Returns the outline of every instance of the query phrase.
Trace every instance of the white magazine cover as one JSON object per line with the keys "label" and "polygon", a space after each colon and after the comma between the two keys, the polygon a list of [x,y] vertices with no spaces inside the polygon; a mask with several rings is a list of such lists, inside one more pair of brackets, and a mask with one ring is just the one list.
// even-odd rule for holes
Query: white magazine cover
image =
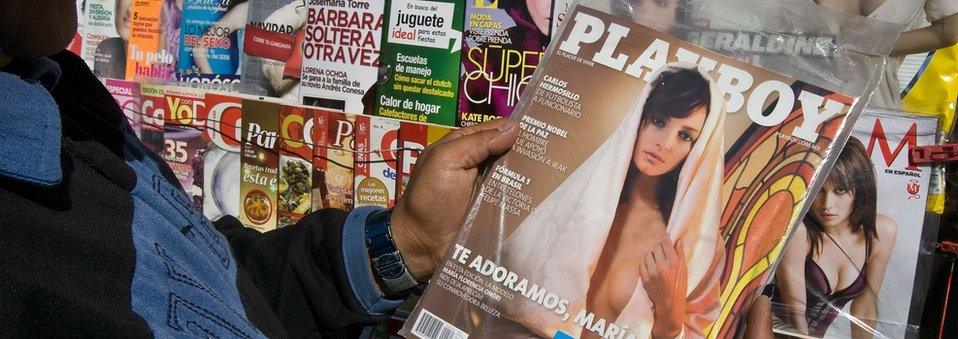
{"label": "white magazine cover", "polygon": [[864,334],[869,336],[893,338],[917,337],[918,325],[909,323],[909,317],[919,320],[921,307],[911,307],[914,303],[923,304],[929,271],[920,269],[931,257],[922,254],[934,239],[923,238],[937,234],[937,224],[925,224],[925,207],[933,168],[909,163],[909,151],[912,147],[936,144],[937,119],[868,108],[858,121],[849,140],[821,191],[816,197],[797,234],[786,248],[782,263],[778,268],[772,290],[776,329],[778,333],[819,337],[853,337]]}
{"label": "white magazine cover", "polygon": [[373,87],[377,79],[379,63],[380,43],[382,33],[384,0],[349,1],[341,0],[325,0],[323,1],[311,1],[307,8],[307,24],[303,47],[303,66],[301,80],[302,86],[300,90],[301,104],[350,113],[360,113],[366,111],[365,106],[374,104],[363,100],[369,89]]}

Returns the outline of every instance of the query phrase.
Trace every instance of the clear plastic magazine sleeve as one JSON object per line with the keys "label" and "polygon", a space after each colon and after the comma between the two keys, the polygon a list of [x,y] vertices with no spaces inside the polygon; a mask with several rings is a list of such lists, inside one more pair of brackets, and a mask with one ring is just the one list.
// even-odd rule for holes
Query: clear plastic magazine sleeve
{"label": "clear plastic magazine sleeve", "polygon": [[[724,225],[733,217],[707,208],[688,208],[715,220],[715,229],[686,225],[695,221],[696,212],[671,212],[667,225],[687,223],[681,227],[718,238],[713,247],[688,244],[673,253],[702,253],[706,256],[685,255],[689,281],[713,281],[713,300],[691,287],[687,307],[708,309],[701,314],[687,316],[678,337],[736,337],[748,306],[769,279],[787,239],[809,207],[811,192],[818,192],[840,149],[844,145],[884,70],[884,56],[890,52],[901,26],[830,10],[805,0],[765,1],[580,1],[570,7],[513,114],[523,128],[516,148],[484,169],[460,233],[440,264],[424,297],[400,333],[406,336],[431,338],[594,337],[631,338],[650,334],[651,322],[622,326],[585,311],[585,301],[566,300],[561,296],[589,290],[589,283],[601,280],[598,273],[583,279],[583,271],[614,273],[638,271],[636,266],[603,270],[587,258],[603,251],[590,238],[612,243],[616,235],[575,224],[582,233],[549,232],[548,228],[528,231],[515,226],[533,219],[560,224],[563,215],[575,215],[589,222],[607,221],[625,197],[622,180],[629,174],[581,176],[583,169],[605,164],[603,156],[632,151],[636,133],[623,130],[664,123],[660,120],[640,121],[644,104],[658,82],[638,85],[642,93],[624,93],[615,78],[600,78],[574,68],[557,70],[554,62],[587,59],[591,54],[570,55],[568,47],[560,50],[558,38],[573,30],[573,11],[611,20],[620,24],[605,26],[610,32],[633,23],[642,33],[685,42],[725,55],[712,57],[753,69],[763,77],[788,78],[797,93],[806,91],[845,100],[844,116],[831,127],[830,140],[807,142],[788,137],[763,126],[740,127],[709,114],[693,138],[697,142],[682,166],[717,166],[715,172],[702,167],[688,172],[715,178],[716,186],[682,185],[691,179],[679,174],[677,200],[710,204],[709,199],[739,200],[748,187],[736,187],[728,177],[741,174],[727,159],[761,162],[747,157],[751,138],[726,139],[724,144],[709,132],[725,129],[736,136],[754,132],[755,138],[790,140],[812,147],[825,145],[815,153],[818,157],[802,170],[807,176],[801,189],[794,189],[794,207],[775,220],[783,226],[771,236],[761,235],[760,225],[750,231]],[[563,119],[576,116],[578,106],[607,107],[617,101],[631,100],[627,110],[641,112],[600,129],[587,118],[573,128],[530,113],[546,93],[557,98],[549,103]],[[584,153],[593,155],[569,168],[543,160],[558,173],[554,178],[514,166],[508,160],[515,152],[534,152],[539,146],[573,157]],[[708,74],[703,66],[678,62],[649,73],[645,79],[664,79],[672,74]],[[562,198],[552,194],[539,205],[533,185],[574,185],[581,182],[581,190]],[[652,318],[648,297],[625,307],[619,317]],[[588,206],[611,205],[606,213],[581,214],[579,200],[601,195],[604,202],[589,200]],[[709,112],[723,112],[724,97],[712,87]],[[667,231],[677,245],[687,236]],[[618,40],[626,45],[633,42],[626,31]],[[556,150],[563,140],[584,139]],[[716,271],[698,268],[723,261]],[[758,237],[762,244],[754,246],[742,239]],[[657,164],[657,155],[635,155]],[[566,244],[564,248],[538,248],[544,244]],[[630,301],[646,295],[637,287]],[[578,78],[592,80],[587,84],[569,84]],[[600,119],[619,116],[599,110]],[[587,135],[607,135],[609,139],[591,140]],[[510,208],[529,208],[527,212],[511,214]],[[610,99],[586,98],[586,92],[606,97]],[[531,245],[515,244],[523,236]],[[667,6],[665,14],[650,9]],[[553,139],[536,138],[534,131]],[[580,88],[582,95],[564,88]],[[589,65],[590,60],[579,60],[579,65]],[[578,33],[599,34],[585,29]],[[773,140],[768,147],[780,147]]]}

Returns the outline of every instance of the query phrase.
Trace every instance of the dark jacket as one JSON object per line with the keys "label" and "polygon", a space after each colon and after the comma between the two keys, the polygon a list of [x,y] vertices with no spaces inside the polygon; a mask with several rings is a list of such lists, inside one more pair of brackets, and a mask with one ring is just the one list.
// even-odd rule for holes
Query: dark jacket
{"label": "dark jacket", "polygon": [[[54,122],[36,126],[13,93],[0,93],[0,116],[6,121],[0,131],[0,161],[15,168],[0,175],[0,226],[3,236],[0,242],[0,336],[71,336],[124,337],[149,335],[257,337],[355,337],[362,326],[384,320],[365,312],[348,284],[342,257],[342,232],[347,213],[328,209],[311,214],[295,225],[264,234],[242,226],[234,217],[223,217],[213,225],[199,214],[177,204],[184,195],[170,169],[136,140],[117,104],[79,57],[65,51],[53,57],[63,74],[50,92],[59,111],[60,132]],[[16,61],[2,71],[22,76],[24,80],[51,83],[48,76],[36,76],[34,67]],[[58,164],[43,159],[44,149],[57,133],[60,137]],[[36,160],[36,172],[15,167]],[[30,135],[44,137],[37,142],[29,142]]]}

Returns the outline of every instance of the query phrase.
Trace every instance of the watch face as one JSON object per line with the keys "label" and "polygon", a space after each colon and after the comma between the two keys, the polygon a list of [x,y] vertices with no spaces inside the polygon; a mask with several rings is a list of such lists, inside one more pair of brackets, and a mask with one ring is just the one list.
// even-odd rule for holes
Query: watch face
{"label": "watch face", "polygon": [[405,271],[404,265],[402,263],[401,258],[398,254],[398,251],[380,256],[375,259],[377,269],[382,279],[395,279],[400,277]]}

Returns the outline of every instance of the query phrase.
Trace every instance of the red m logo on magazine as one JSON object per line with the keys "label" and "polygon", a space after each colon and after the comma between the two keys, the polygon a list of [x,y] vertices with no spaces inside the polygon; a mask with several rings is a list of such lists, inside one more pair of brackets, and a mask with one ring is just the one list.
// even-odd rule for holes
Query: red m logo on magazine
{"label": "red m logo on magazine", "polygon": [[919,180],[911,180],[907,183],[906,190],[909,195],[908,199],[919,199],[920,197],[919,193],[920,189],[920,185],[918,181]]}
{"label": "red m logo on magazine", "polygon": [[[889,146],[888,141],[880,119],[876,119],[873,129],[867,148],[869,155],[873,154],[873,150],[876,143],[877,143],[881,151],[886,166],[890,167],[903,150],[907,150],[906,145],[913,147],[917,145],[917,124],[913,123],[897,146],[893,152]],[[910,161],[906,169],[913,171],[920,171],[916,164]]]}
{"label": "red m logo on magazine", "polygon": [[398,129],[388,130],[382,138],[379,147],[380,153],[383,159],[390,168],[395,171],[398,171],[398,155],[397,153],[402,151],[397,150],[399,147],[399,141],[398,137],[399,133]]}

